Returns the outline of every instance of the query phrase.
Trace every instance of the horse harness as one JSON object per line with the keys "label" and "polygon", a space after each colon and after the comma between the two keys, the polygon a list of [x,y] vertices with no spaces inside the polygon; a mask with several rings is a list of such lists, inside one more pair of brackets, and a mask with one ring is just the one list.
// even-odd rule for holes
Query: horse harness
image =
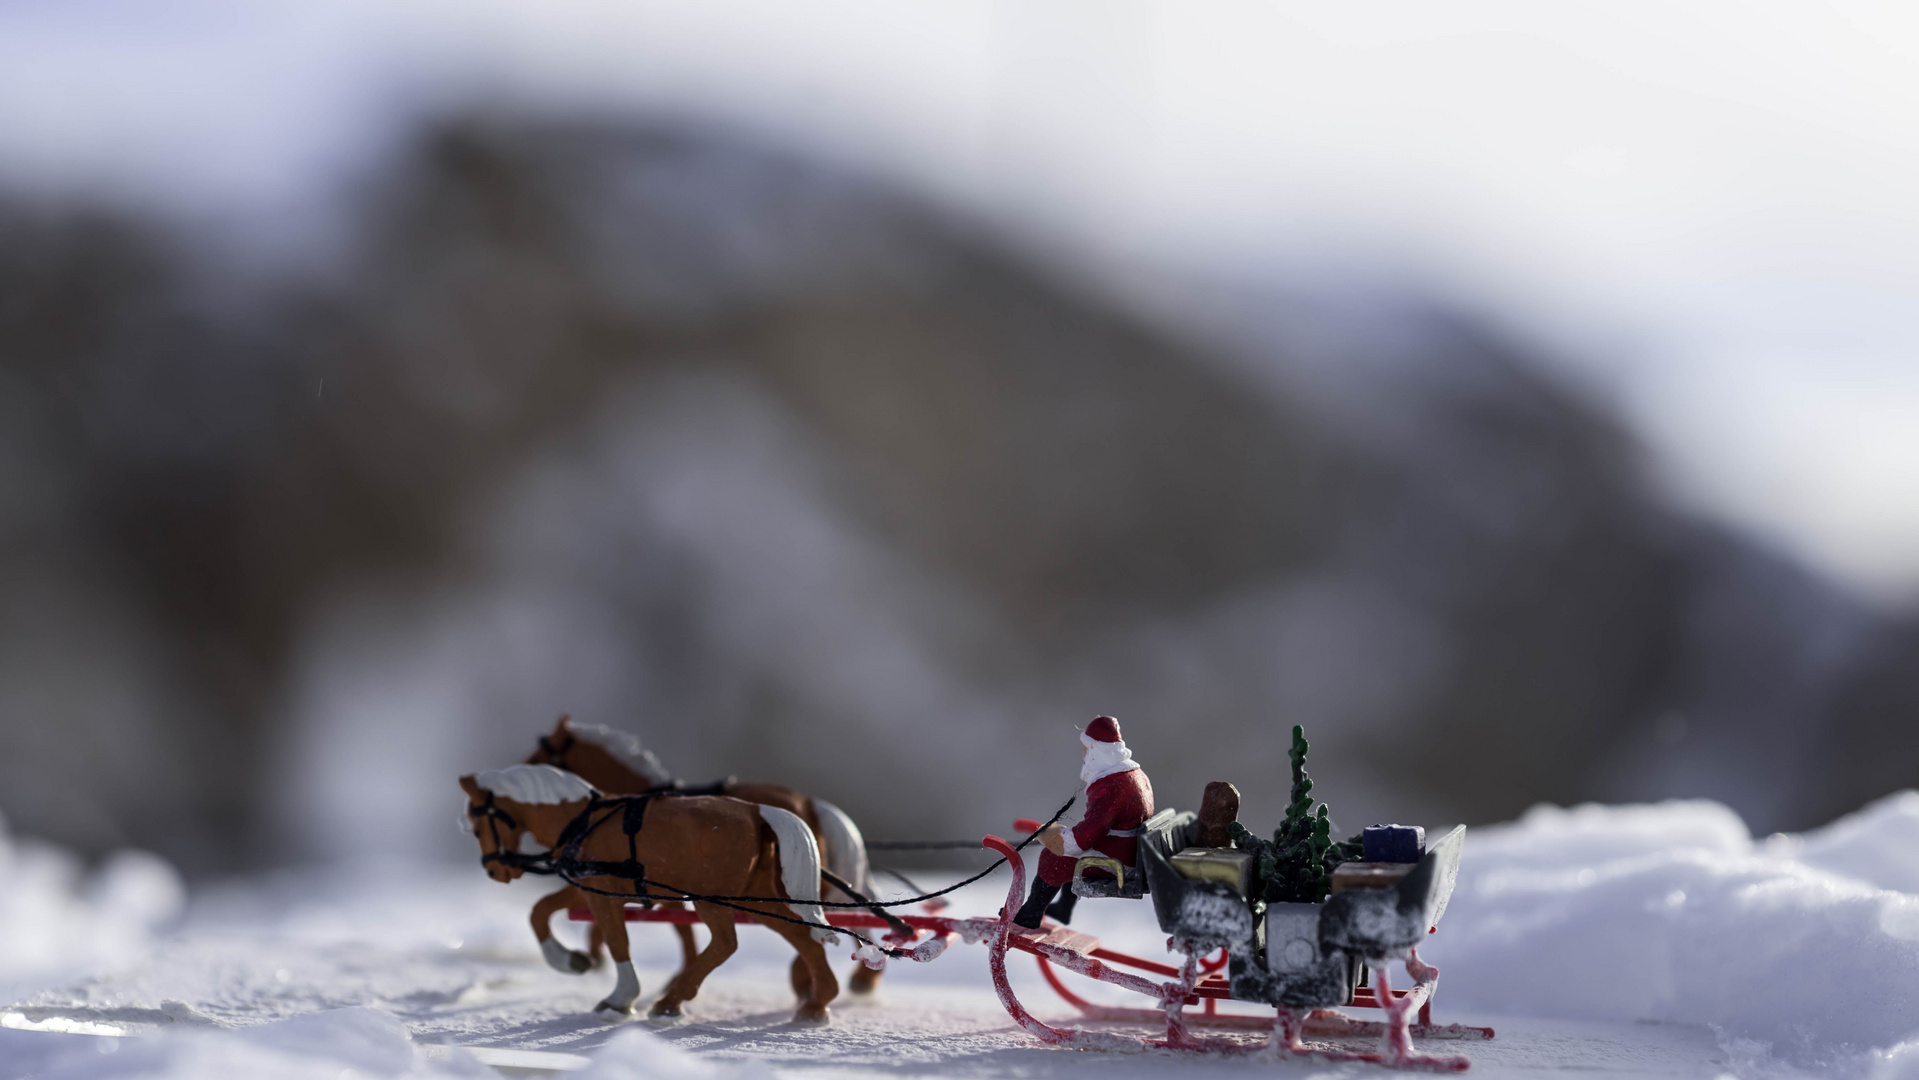
{"label": "horse harness", "polygon": [[[530,854],[505,850],[499,832],[502,822],[509,830],[521,827],[511,813],[496,804],[495,793],[487,790],[484,802],[468,807],[470,818],[486,818],[493,849],[480,855],[483,866],[496,862],[529,873],[574,877],[606,876],[624,879],[636,887],[635,901],[650,908],[653,901],[645,896],[645,866],[637,857],[637,835],[643,825],[647,808],[655,798],[716,795],[734,782],[732,777],[692,787],[678,781],[635,794],[608,796],[593,791],[585,806],[562,830],[553,847],[544,853]],[[611,820],[618,813],[628,844],[628,859],[618,861],[583,859],[581,849],[588,835]],[[608,812],[594,820],[595,813],[604,810]],[[553,753],[543,737],[542,747]]]}
{"label": "horse harness", "polygon": [[509,830],[519,829],[519,823],[510,813],[496,804],[494,791],[487,790],[484,802],[477,805],[469,805],[467,814],[477,824],[482,817],[486,820],[493,846],[492,852],[482,852],[481,860],[483,867],[492,862],[500,862],[509,866],[520,865],[523,870],[530,869],[519,862],[529,857],[516,852],[506,852],[499,834],[499,826],[503,821]]}

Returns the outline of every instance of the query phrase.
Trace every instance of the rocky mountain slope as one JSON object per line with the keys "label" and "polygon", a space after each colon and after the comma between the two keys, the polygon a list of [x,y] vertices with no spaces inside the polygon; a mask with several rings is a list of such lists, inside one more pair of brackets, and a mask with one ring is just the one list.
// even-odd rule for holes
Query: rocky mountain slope
{"label": "rocky mountain slope", "polygon": [[1277,292],[1147,315],[987,227],[853,175],[735,139],[668,127],[473,118],[432,127],[359,191],[340,262],[272,275],[175,226],[102,208],[0,205],[0,663],[0,804],[18,829],[96,850],[136,842],[200,869],[364,847],[453,854],[451,776],[513,756],[556,711],[639,730],[682,774],[775,776],[825,792],[880,835],[966,834],[1054,806],[1074,785],[1073,722],[1115,713],[1169,805],[1193,804],[1207,779],[1235,780],[1254,823],[1279,815],[1289,725],[1308,726],[1322,792],[1345,820],[1497,821],[1540,801],[1706,794],[1729,802],[1758,830],[1810,825],[1919,778],[1910,720],[1919,701],[1919,623],[1871,613],[1776,556],[1661,506],[1620,429],[1483,326],[1402,299],[1325,306]]}

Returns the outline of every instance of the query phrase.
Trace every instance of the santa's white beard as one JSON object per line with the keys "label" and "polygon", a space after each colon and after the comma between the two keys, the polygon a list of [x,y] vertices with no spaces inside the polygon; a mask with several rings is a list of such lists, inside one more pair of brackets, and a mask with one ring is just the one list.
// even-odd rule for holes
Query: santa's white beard
{"label": "santa's white beard", "polygon": [[1140,768],[1133,758],[1129,749],[1124,742],[1107,743],[1081,737],[1087,748],[1080,775],[1083,784],[1090,784],[1104,777]]}

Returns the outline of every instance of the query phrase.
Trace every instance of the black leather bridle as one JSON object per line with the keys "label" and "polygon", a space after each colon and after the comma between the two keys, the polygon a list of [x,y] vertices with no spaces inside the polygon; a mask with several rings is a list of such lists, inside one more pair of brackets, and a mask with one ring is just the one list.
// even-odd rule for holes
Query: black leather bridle
{"label": "black leather bridle", "polygon": [[550,854],[529,856],[516,851],[508,851],[499,835],[502,823],[510,830],[519,830],[521,826],[515,817],[495,803],[495,793],[488,790],[482,803],[469,805],[467,813],[477,826],[479,820],[485,818],[493,850],[481,853],[482,866],[496,862],[525,871],[552,872],[544,869],[550,860]]}

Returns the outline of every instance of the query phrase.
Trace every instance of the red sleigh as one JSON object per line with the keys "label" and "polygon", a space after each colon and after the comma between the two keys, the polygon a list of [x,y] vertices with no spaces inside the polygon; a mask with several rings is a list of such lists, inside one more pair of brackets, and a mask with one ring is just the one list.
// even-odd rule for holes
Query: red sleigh
{"label": "red sleigh", "polygon": [[[1389,888],[1350,890],[1307,915],[1328,920],[1319,935],[1327,944],[1314,969],[1294,978],[1277,977],[1258,961],[1258,933],[1243,931],[1253,917],[1252,907],[1213,885],[1183,882],[1165,866],[1186,819],[1167,811],[1143,829],[1141,853],[1161,923],[1186,959],[1176,966],[1108,950],[1094,937],[1060,926],[1027,931],[1010,921],[1025,893],[1026,867],[1019,850],[991,835],[982,844],[1005,857],[1012,871],[1006,906],[997,918],[957,918],[932,915],[902,915],[912,936],[890,931],[882,918],[862,911],[828,915],[835,927],[883,932],[883,939],[921,961],[934,959],[955,941],[987,944],[991,976],[1002,1004],[1016,1024],[1046,1044],[1095,1049],[1159,1049],[1220,1053],[1262,1051],[1321,1060],[1370,1062],[1397,1068],[1453,1072],[1470,1067],[1465,1056],[1427,1054],[1416,1049],[1412,1039],[1492,1039],[1492,1029],[1431,1023],[1431,1002],[1439,973],[1403,943],[1407,925],[1428,934],[1442,912],[1456,872],[1462,829],[1440,841],[1402,881]],[[1088,1022],[1164,1026],[1164,1036],[1144,1038],[1105,1028],[1053,1026],[1032,1016],[1013,990],[1005,965],[1008,950],[1032,954],[1048,984]],[[1142,994],[1154,1002],[1153,1008],[1125,1008],[1092,1003],[1070,989],[1060,977],[1059,969]],[[697,919],[689,910],[628,908],[628,921],[690,923]],[[1303,1041],[1308,1037],[1341,1039],[1380,1038],[1379,1050],[1361,1051]],[[1275,1008],[1273,1017],[1220,1012],[1220,1000],[1264,1003]],[[1402,990],[1389,986],[1384,959],[1400,957],[1413,984]],[[1270,1033],[1265,1041],[1193,1033],[1194,1027]],[[1334,1004],[1384,1011],[1384,1021],[1362,1021],[1337,1011]],[[1400,937],[1378,937],[1381,911],[1396,913]],[[1360,961],[1370,966],[1376,985],[1355,986]],[[1238,953],[1220,939],[1242,933]],[[1235,904],[1246,908],[1245,919],[1236,923]],[[1312,970],[1331,971],[1338,977],[1329,982]]]}

